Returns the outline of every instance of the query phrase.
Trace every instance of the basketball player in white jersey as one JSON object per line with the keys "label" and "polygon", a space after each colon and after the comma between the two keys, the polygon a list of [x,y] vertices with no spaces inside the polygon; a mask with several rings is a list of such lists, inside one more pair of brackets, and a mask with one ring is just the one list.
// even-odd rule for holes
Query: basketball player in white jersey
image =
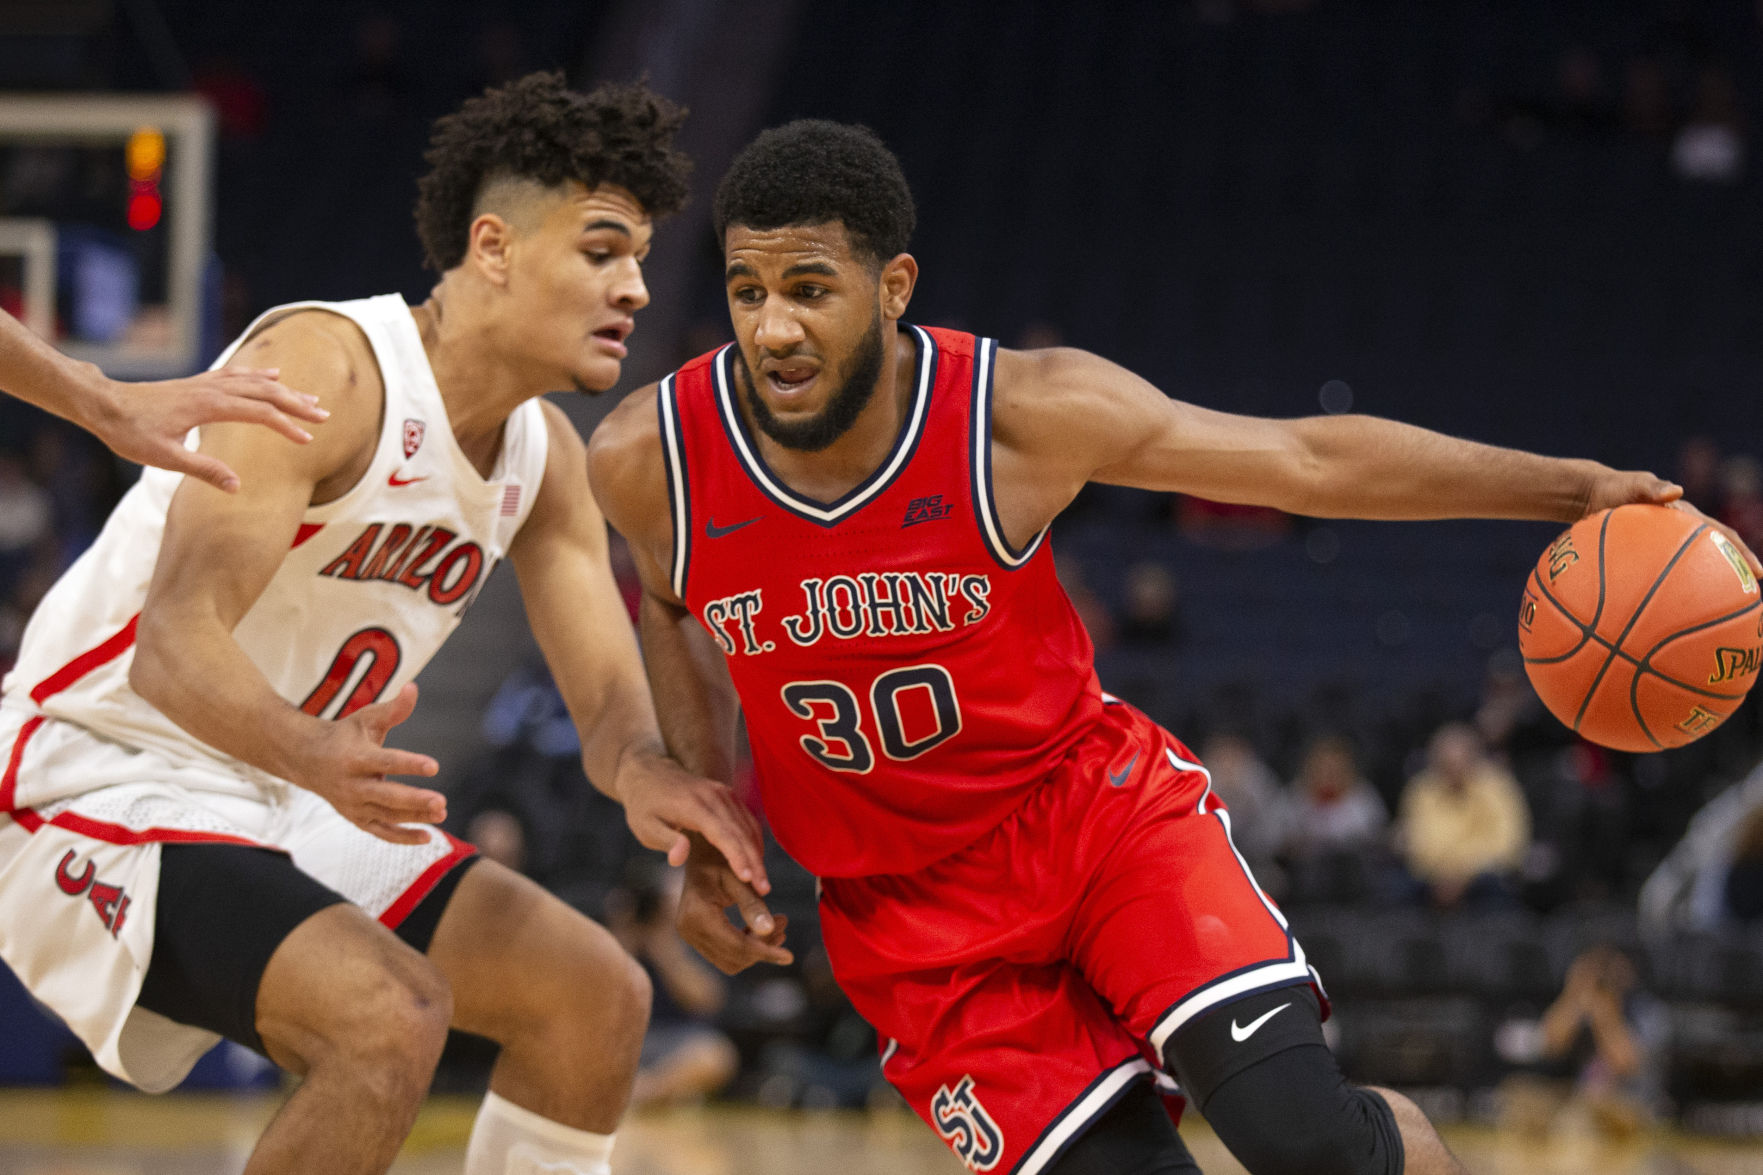
{"label": "basketball player in white jersey", "polygon": [[182,441],[192,427],[224,421],[254,422],[271,428],[302,444],[312,438],[296,421],[322,422],[326,415],[314,396],[278,384],[275,371],[225,370],[205,372],[188,378],[139,384],[110,380],[95,365],[74,360],[50,347],[9,314],[0,309],[0,389],[91,431],[116,453],[139,464],[160,467],[191,475],[231,493],[238,488],[237,474],[215,458],[185,448]]}
{"label": "basketball player in white jersey", "polygon": [[578,725],[588,777],[624,803],[637,837],[683,862],[687,831],[704,835],[763,888],[756,823],[722,786],[688,774],[664,756],[630,625],[608,567],[605,526],[586,485],[584,446],[561,412],[536,397],[552,388],[607,389],[617,380],[634,313],[649,300],[640,272],[653,224],[683,202],[686,162],[670,145],[682,112],[639,86],[572,94],[555,75],[533,75],[473,100],[437,125],[417,208],[418,232],[441,279],[429,300],[413,309],[396,296],[271,310],[218,363],[279,371],[331,413],[306,446],[242,424],[203,427],[198,450],[244,475],[237,494],[150,469],[33,616],[0,704],[0,958],[80,1035],[105,1069],[149,1091],[170,1088],[220,1035],[245,1042],[305,1078],[253,1151],[247,1172],[383,1173],[409,1130],[450,1025],[496,1039],[502,1049],[468,1149],[467,1174],[603,1172],[639,1057],[649,994],[644,974],[599,926],[436,829],[444,798],[386,777],[435,774],[433,759],[382,745],[415,704],[413,679],[503,557],[513,560],[534,632]]}

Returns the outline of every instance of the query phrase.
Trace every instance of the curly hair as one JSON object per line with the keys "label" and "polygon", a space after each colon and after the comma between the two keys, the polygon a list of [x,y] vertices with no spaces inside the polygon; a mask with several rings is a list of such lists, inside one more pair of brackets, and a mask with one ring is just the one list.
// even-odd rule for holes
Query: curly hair
{"label": "curly hair", "polygon": [[569,89],[561,73],[534,73],[471,98],[456,112],[436,120],[425,157],[431,169],[419,180],[415,219],[428,266],[442,273],[463,261],[476,205],[488,183],[509,178],[531,180],[550,188],[575,179],[590,188],[609,183],[625,188],[652,217],[675,213],[685,202],[690,160],[673,147],[673,137],[686,115],[684,109],[641,84],[604,84],[585,94]]}
{"label": "curly hair", "polygon": [[761,230],[786,226],[842,222],[855,248],[873,261],[882,262],[906,250],[916,222],[915,204],[897,158],[868,127],[805,118],[765,131],[740,152],[718,186],[713,213],[716,236],[723,242],[730,224]]}

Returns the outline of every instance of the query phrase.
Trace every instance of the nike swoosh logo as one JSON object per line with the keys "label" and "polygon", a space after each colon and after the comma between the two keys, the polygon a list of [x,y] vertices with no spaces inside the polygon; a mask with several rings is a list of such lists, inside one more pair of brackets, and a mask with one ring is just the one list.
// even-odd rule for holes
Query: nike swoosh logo
{"label": "nike swoosh logo", "polygon": [[1123,786],[1127,781],[1140,756],[1140,752],[1135,751],[1133,758],[1127,765],[1118,772],[1109,772],[1109,778],[1112,786],[1118,788]]}
{"label": "nike swoosh logo", "polygon": [[722,537],[760,520],[758,516],[727,526],[717,526],[712,519],[707,519],[705,531],[707,537],[713,538]]}
{"label": "nike swoosh logo", "polygon": [[410,478],[399,478],[395,472],[388,477],[387,484],[392,487],[400,487],[427,480],[427,475],[423,476]]}
{"label": "nike swoosh logo", "polygon": [[1259,1030],[1269,1019],[1291,1006],[1289,1002],[1267,1012],[1251,1022],[1246,1026],[1239,1026],[1233,1017],[1230,1027],[1231,1034],[1233,1041],[1240,1043],[1247,1040]]}

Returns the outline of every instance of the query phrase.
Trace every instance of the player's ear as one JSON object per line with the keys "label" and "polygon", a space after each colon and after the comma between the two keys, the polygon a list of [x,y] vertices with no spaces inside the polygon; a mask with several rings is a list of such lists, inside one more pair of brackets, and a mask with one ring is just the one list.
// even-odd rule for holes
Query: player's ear
{"label": "player's ear", "polygon": [[903,318],[915,287],[918,271],[916,260],[909,253],[900,253],[884,264],[880,275],[881,309],[883,317],[891,319]]}
{"label": "player's ear", "polygon": [[514,232],[511,225],[498,214],[486,212],[475,218],[469,226],[467,256],[493,285],[502,286],[507,283]]}

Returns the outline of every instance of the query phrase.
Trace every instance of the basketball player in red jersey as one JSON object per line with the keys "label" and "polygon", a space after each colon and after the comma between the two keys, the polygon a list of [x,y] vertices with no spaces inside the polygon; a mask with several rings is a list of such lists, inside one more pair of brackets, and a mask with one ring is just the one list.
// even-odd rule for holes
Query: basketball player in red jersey
{"label": "basketball player in red jersey", "polygon": [[443,796],[387,777],[436,773],[432,758],[382,744],[415,703],[414,675],[450,632],[499,558],[513,562],[532,628],[578,727],[588,777],[623,802],[638,838],[685,861],[687,829],[714,842],[761,891],[758,825],[722,784],[687,773],[665,754],[628,618],[609,567],[606,528],[587,486],[584,444],[545,391],[607,389],[617,381],[634,315],[649,301],[641,272],[656,218],[683,203],[687,162],[671,145],[683,112],[638,85],[573,94],[556,75],[534,75],[478,97],[437,125],[417,208],[418,232],[439,280],[429,299],[414,308],[397,295],[272,309],[224,353],[222,364],[277,369],[330,412],[304,446],[252,425],[202,427],[198,452],[245,474],[236,494],[150,469],[33,615],[0,706],[0,957],[117,1075],[154,1092],[173,1086],[220,1036],[250,1044],[304,1079],[257,1143],[246,1172],[385,1172],[416,1116],[450,1025],[494,1038],[502,1048],[467,1150],[466,1175],[603,1175],[637,1067],[650,994],[645,976],[608,933],[536,886],[440,832]]}
{"label": "basketball player in red jersey", "polygon": [[[1014,353],[967,334],[903,324],[919,267],[905,251],[916,213],[896,160],[865,129],[807,120],[761,134],[730,167],[714,207],[736,340],[624,401],[590,440],[589,473],[608,519],[630,539],[641,571],[644,652],[669,746],[691,770],[728,778],[739,698],[765,809],[781,845],[822,880],[821,926],[835,975],[883,1040],[883,1072],[973,1171],[1132,1175],[1197,1170],[1153,1092],[1172,1075],[1253,1175],[1462,1172],[1416,1106],[1396,1093],[1347,1085],[1321,1035],[1327,1000],[1300,947],[1230,845],[1230,818],[1193,753],[1130,706],[1100,692],[1086,635],[1055,579],[1045,532],[1089,480],[1328,516],[1406,519],[1468,516],[1568,520],[1616,503],[1672,501],[1680,491],[1652,475],[1486,447],[1372,417],[1258,420],[1176,403],[1117,365],[1074,349]],[[687,939],[724,970],[789,959],[782,923],[701,839],[691,851],[679,924]]]}
{"label": "basketball player in red jersey", "polygon": [[230,493],[238,488],[237,474],[218,460],[184,448],[184,438],[192,427],[224,421],[264,424],[297,443],[312,439],[296,421],[321,422],[327,415],[314,396],[280,385],[275,371],[227,370],[202,373],[186,378],[137,385],[108,379],[96,366],[71,359],[55,350],[7,313],[0,311],[0,389],[86,428],[118,454],[140,464],[170,469],[193,476]]}

